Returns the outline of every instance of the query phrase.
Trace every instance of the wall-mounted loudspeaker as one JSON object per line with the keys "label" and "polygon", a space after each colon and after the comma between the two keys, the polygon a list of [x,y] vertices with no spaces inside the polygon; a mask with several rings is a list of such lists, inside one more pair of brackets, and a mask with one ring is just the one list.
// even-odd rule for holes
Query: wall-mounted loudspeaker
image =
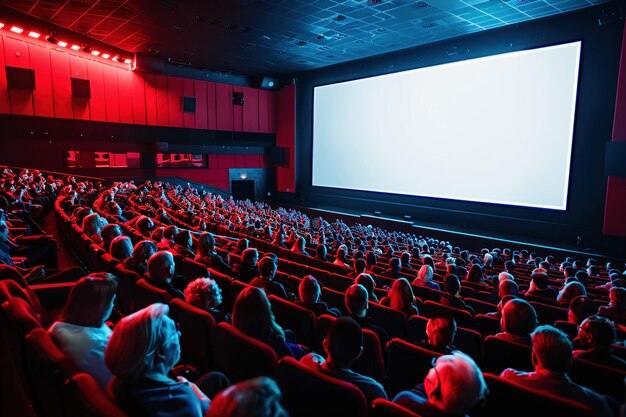
{"label": "wall-mounted loudspeaker", "polygon": [[75,78],[71,78],[71,89],[73,97],[86,98],[91,98],[90,87],[90,81],[82,79]]}
{"label": "wall-mounted loudspeaker", "polygon": [[20,68],[16,67],[6,66],[7,84],[8,88],[30,90],[36,90],[35,75],[35,71],[32,69]]}
{"label": "wall-mounted loudspeaker", "polygon": [[243,106],[244,104],[244,96],[243,92],[233,92],[232,95],[232,101],[233,105],[238,105]]}
{"label": "wall-mounted loudspeaker", "polygon": [[196,101],[195,97],[191,97],[183,96],[183,112],[194,113],[195,113],[196,109]]}
{"label": "wall-mounted loudspeaker", "polygon": [[269,150],[269,161],[272,166],[285,166],[287,159],[287,153],[288,149],[283,147],[270,147]]}

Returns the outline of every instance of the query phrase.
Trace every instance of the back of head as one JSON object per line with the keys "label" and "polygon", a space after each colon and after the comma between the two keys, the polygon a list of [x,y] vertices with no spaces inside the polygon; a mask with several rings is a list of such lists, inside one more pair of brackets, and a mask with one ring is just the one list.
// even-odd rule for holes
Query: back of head
{"label": "back of head", "polygon": [[424,386],[430,403],[449,414],[463,415],[481,401],[488,393],[487,385],[478,366],[470,357],[457,351],[450,355],[444,355],[437,358],[432,369],[428,373],[424,381]]}
{"label": "back of head", "polygon": [[244,262],[249,265],[253,265],[252,266],[256,265],[258,257],[258,252],[256,248],[246,248],[242,253],[241,258],[242,262]]}
{"label": "back of head", "polygon": [[532,340],[533,362],[535,365],[535,369],[545,369],[554,372],[563,373],[567,371],[571,364],[572,360],[572,345],[566,334],[560,330],[549,325],[543,325],[536,328],[532,335]]}
{"label": "back of head", "polygon": [[179,233],[179,230],[177,226],[173,225],[167,225],[163,231],[163,238],[170,240],[173,240],[175,236]]}
{"label": "back of head", "polygon": [[268,279],[273,279],[276,271],[276,264],[272,258],[268,256],[264,256],[258,263],[259,272],[261,277]]}
{"label": "back of head", "polygon": [[333,321],[328,331],[325,347],[330,359],[336,366],[347,367],[359,356],[362,350],[362,345],[363,339],[361,326],[353,319],[349,317],[340,317]]}
{"label": "back of head", "polygon": [[514,278],[512,274],[503,271],[499,273],[498,278],[499,282],[506,281],[504,280],[509,280],[514,281]]}
{"label": "back of head", "polygon": [[172,253],[168,251],[158,251],[150,257],[147,264],[149,272],[150,278],[160,281],[167,281],[171,279],[174,273],[175,267],[175,262]]}
{"label": "back of head", "polygon": [[512,295],[517,297],[517,296],[519,292],[519,287],[515,281],[509,280],[503,280],[505,281],[500,281],[498,288],[498,293],[501,298],[507,295]]}
{"label": "back of head", "polygon": [[580,324],[586,318],[597,313],[598,307],[592,298],[588,296],[584,295],[580,295],[575,297],[571,301],[569,305],[568,314],[568,320],[573,323]]}
{"label": "back of head", "polygon": [[361,273],[355,278],[354,282],[355,284],[359,284],[365,287],[368,293],[368,294],[372,294],[374,290],[375,284],[374,280],[370,274],[365,273]]}
{"label": "back of head", "polygon": [[429,343],[439,349],[443,349],[447,346],[453,343],[456,333],[457,328],[455,320],[451,314],[441,313],[437,314],[433,314],[429,319],[426,326],[426,333]]}
{"label": "back of head", "polygon": [[117,323],[107,346],[104,359],[107,366],[112,373],[123,381],[132,382],[151,371],[155,363],[157,352],[171,332],[165,323],[169,307],[164,304],[156,303],[125,317]]}
{"label": "back of head", "polygon": [[232,314],[232,323],[235,328],[247,335],[258,338],[277,336],[284,338],[282,328],[276,324],[270,303],[264,290],[260,288],[250,286],[240,292],[235,301]]}
{"label": "back of head", "polygon": [[626,288],[614,286],[612,286],[610,290],[609,297],[610,295],[610,301],[612,304],[617,306],[626,307]]}
{"label": "back of head", "polygon": [[118,283],[116,277],[112,274],[104,272],[97,272],[86,276],[78,280],[71,289],[65,308],[60,320],[64,322],[87,327],[101,327],[112,311],[113,305],[113,300],[118,287]]}
{"label": "back of head", "polygon": [[367,307],[369,299],[367,289],[362,285],[358,284],[354,284],[348,288],[345,293],[344,299],[347,310],[349,311],[351,315],[359,315],[364,314],[364,312]]}
{"label": "back of head", "polygon": [[151,240],[142,240],[135,244],[133,251],[133,257],[140,259],[149,259],[157,251],[157,247],[155,243]]}
{"label": "back of head", "polygon": [[459,277],[453,274],[448,274],[444,279],[444,285],[447,293],[451,295],[457,295],[460,290],[460,282]]}
{"label": "back of head", "polygon": [[543,272],[533,272],[531,276],[532,281],[534,282],[536,287],[539,289],[543,289],[547,288],[549,282],[548,275],[547,273]]}
{"label": "back of head", "polygon": [[586,289],[583,284],[577,281],[569,282],[562,288],[557,297],[557,301],[561,303],[570,303],[576,296],[583,295],[587,295]]}
{"label": "back of head", "polygon": [[607,318],[597,315],[593,315],[587,318],[580,324],[579,338],[583,346],[594,349],[610,349],[616,338],[616,331],[614,323]]}
{"label": "back of head", "polygon": [[205,310],[209,310],[218,306],[222,300],[221,291],[217,283],[211,278],[200,277],[192,281],[184,288],[185,301],[195,307]]}
{"label": "back of head", "polygon": [[273,379],[265,376],[252,379],[246,380],[230,386],[222,391],[212,399],[210,407],[205,417],[288,417],[289,413],[282,407],[281,402],[282,395],[278,386]]}
{"label": "back of head", "polygon": [[366,262],[365,259],[361,258],[355,258],[354,263],[354,270],[359,273],[361,273],[365,270],[366,266]]}
{"label": "back of head", "polygon": [[300,300],[304,303],[308,304],[312,304],[318,302],[320,295],[321,289],[319,283],[316,278],[311,275],[307,275],[303,277],[299,285],[298,289]]}
{"label": "back of head", "polygon": [[132,256],[133,250],[132,242],[130,238],[126,236],[117,236],[111,241],[110,252],[113,257],[121,261],[122,261]]}
{"label": "back of head", "polygon": [[184,246],[188,246],[191,235],[189,231],[187,230],[182,230],[175,234],[173,239],[176,244]]}
{"label": "back of head", "polygon": [[537,315],[535,310],[531,304],[522,299],[515,298],[508,301],[503,307],[502,312],[501,326],[503,331],[519,336],[525,336],[530,334],[537,326]]}
{"label": "back of head", "polygon": [[422,265],[418,271],[417,278],[421,281],[427,282],[432,281],[433,275],[433,268],[429,265]]}

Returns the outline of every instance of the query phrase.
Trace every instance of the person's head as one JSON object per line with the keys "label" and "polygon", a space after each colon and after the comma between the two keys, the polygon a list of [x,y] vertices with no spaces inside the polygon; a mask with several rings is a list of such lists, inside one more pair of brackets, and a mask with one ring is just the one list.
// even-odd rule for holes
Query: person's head
{"label": "person's head", "polygon": [[244,253],[242,252],[249,248],[249,243],[248,239],[244,238],[240,238],[237,242],[237,248],[240,253]]}
{"label": "person's head", "polygon": [[429,255],[424,254],[422,258],[423,265],[428,265],[432,267],[434,271],[435,265],[433,258]]}
{"label": "person's head", "polygon": [[502,308],[502,316],[500,324],[502,331],[518,336],[528,336],[537,326],[537,315],[533,306],[525,300],[517,298],[515,298],[508,301]]}
{"label": "person's head", "polygon": [[259,256],[258,252],[256,248],[246,248],[242,253],[241,258],[241,262],[242,262],[250,266],[256,266]]}
{"label": "person's head", "polygon": [[133,255],[132,253],[133,258],[137,259],[143,262],[147,262],[150,257],[157,252],[157,247],[155,243],[151,240],[142,240],[135,244],[133,251]]}
{"label": "person's head", "polygon": [[566,266],[563,271],[564,273],[564,277],[571,277],[575,276],[577,270],[574,267],[570,265],[571,266]]}
{"label": "person's head", "polygon": [[549,283],[548,274],[544,272],[533,272],[531,276],[532,281],[533,281],[536,288],[542,290],[547,288]]}
{"label": "person's head", "polygon": [[361,258],[355,258],[354,263],[354,269],[355,273],[359,274],[364,272],[366,267],[366,263],[365,259]]}
{"label": "person's head", "polygon": [[101,231],[100,234],[104,242],[110,242],[116,237],[123,235],[121,227],[115,223],[111,223],[104,226]]}
{"label": "person's head", "polygon": [[589,277],[589,275],[586,270],[579,270],[575,273],[574,277],[575,275],[576,280],[584,284],[587,280]]}
{"label": "person's head", "polygon": [[407,279],[402,276],[394,281],[389,291],[388,295],[390,299],[390,307],[396,310],[406,312],[414,302],[414,294],[411,285]]}
{"label": "person's head", "polygon": [[377,264],[377,256],[375,252],[373,251],[367,251],[365,255],[365,258],[367,266],[368,269]]}
{"label": "person's head", "polygon": [[376,285],[373,278],[370,274],[364,273],[360,273],[355,279],[353,283],[363,285],[366,289],[368,293],[369,299],[373,301],[377,301],[377,297],[375,296],[374,289]]}
{"label": "person's head", "polygon": [[240,292],[235,301],[232,316],[232,322],[233,326],[243,333],[255,338],[278,337],[284,339],[284,334],[283,330],[275,321],[275,317],[272,311],[270,303],[264,290],[260,288],[249,286]]}
{"label": "person's head", "polygon": [[259,273],[261,278],[272,280],[274,277],[277,269],[275,261],[269,256],[264,256],[258,263]]}
{"label": "person's head", "polygon": [[434,272],[432,267],[429,265],[422,265],[418,271],[417,276],[417,277],[419,281],[428,282],[432,281]]}
{"label": "person's head", "polygon": [[163,233],[163,238],[169,240],[173,240],[175,235],[179,233],[179,230],[177,226],[173,225],[169,225],[164,228]]}
{"label": "person's head", "polygon": [[117,278],[112,274],[104,272],[94,272],[80,279],[75,283],[70,292],[62,315],[60,320],[67,323],[87,327],[101,327],[112,312],[113,304],[118,286]]}
{"label": "person's head", "polygon": [[429,402],[437,408],[451,414],[463,415],[487,396],[488,389],[481,371],[472,358],[456,350],[453,354],[440,356],[433,359],[433,366],[424,379],[424,386]]}
{"label": "person's head", "polygon": [[175,268],[175,261],[171,252],[167,251],[158,251],[149,258],[147,266],[149,271],[150,278],[155,280],[169,283],[174,274]]}
{"label": "person's head", "polygon": [[504,280],[499,282],[498,289],[498,295],[501,300],[504,296],[511,295],[517,297],[519,292],[519,287],[515,281],[511,280]]}
{"label": "person's head", "polygon": [[500,283],[506,280],[509,280],[514,281],[514,277],[512,274],[503,271],[498,274],[498,280]]}
{"label": "person's head", "polygon": [[368,293],[366,289],[363,285],[359,284],[354,284],[348,288],[345,293],[344,300],[347,309],[351,316],[355,316],[360,317],[365,316],[368,306],[369,298]]}
{"label": "person's head", "polygon": [[313,304],[318,302],[320,297],[321,292],[321,288],[319,283],[316,278],[311,275],[305,275],[300,282],[298,289],[299,297],[302,302],[306,304]]}
{"label": "person's head", "polygon": [[453,343],[457,330],[457,326],[454,317],[450,314],[442,312],[440,313],[431,315],[426,326],[426,335],[429,343],[438,349],[442,350]]}
{"label": "person's head", "polygon": [[560,291],[557,297],[557,302],[564,304],[569,304],[576,296],[583,295],[587,295],[586,289],[584,285],[577,281],[571,281],[564,285],[564,286]]}
{"label": "person's head", "polygon": [[111,241],[110,250],[111,255],[115,258],[121,262],[128,258],[132,256],[133,248],[131,239],[127,236],[117,236]]}
{"label": "person's head", "polygon": [[93,213],[93,210],[89,207],[79,207],[75,212],[75,214],[76,224],[81,225],[83,221],[86,216]]}
{"label": "person's head", "polygon": [[330,364],[337,368],[349,368],[352,363],[362,354],[363,348],[363,338],[361,326],[353,319],[349,317],[341,317],[334,320],[328,330],[327,336],[323,343],[324,349],[328,356],[328,360]]}
{"label": "person's head", "polygon": [[189,248],[191,248],[193,242],[191,233],[187,230],[180,230],[179,232],[175,234],[173,239],[175,244],[183,246]]}
{"label": "person's head", "polygon": [[193,306],[206,311],[216,308],[221,304],[223,299],[221,290],[215,281],[209,278],[197,278],[188,284],[184,291],[185,299],[187,302]]}
{"label": "person's head", "polygon": [[289,413],[282,407],[281,402],[282,395],[278,386],[274,380],[266,376],[261,376],[234,384],[223,390],[212,399],[210,407],[205,417],[289,417]]}
{"label": "person's head", "polygon": [[152,230],[154,229],[155,225],[152,219],[144,215],[140,216],[142,217],[139,217],[135,224],[138,230],[141,234],[145,236],[149,236],[150,235]]}
{"label": "person's head", "polygon": [[626,307],[626,288],[613,286],[610,290],[609,295],[609,299],[611,304],[617,306]]}
{"label": "person's head", "polygon": [[86,216],[83,220],[82,226],[83,232],[89,236],[96,235],[100,235],[102,227],[103,227],[102,222],[98,213],[93,213]]}
{"label": "person's head", "polygon": [[493,260],[493,255],[490,253],[485,253],[483,258],[483,262],[484,266],[488,267],[492,266]]}
{"label": "person's head", "polygon": [[578,329],[578,339],[582,347],[583,347],[587,350],[610,349],[616,338],[616,331],[614,323],[607,318],[596,315],[592,315],[583,320]]}
{"label": "person's head", "polygon": [[572,345],[567,335],[560,330],[550,325],[544,325],[536,327],[531,336],[532,340],[532,360],[535,370],[546,370],[559,373],[566,373],[572,362]]}
{"label": "person's head", "polygon": [[180,335],[173,320],[168,317],[169,308],[166,304],[156,303],[121,319],[116,325],[106,348],[104,360],[111,373],[123,381],[130,383],[137,380],[147,374],[157,374],[165,377],[178,361],[180,357]]}
{"label": "person's head", "polygon": [[504,270],[509,273],[512,274],[514,274],[515,270],[515,262],[512,261],[512,260],[508,260],[504,262]]}
{"label": "person's head", "polygon": [[568,321],[575,324],[580,324],[586,318],[597,313],[598,307],[592,298],[588,296],[584,295],[580,295],[575,297],[571,300],[568,311]]}
{"label": "person's head", "polygon": [[197,251],[200,255],[204,255],[213,254],[215,250],[215,240],[212,234],[208,232],[203,232],[198,238]]}
{"label": "person's head", "polygon": [[325,258],[327,254],[327,249],[325,245],[323,244],[318,244],[316,247],[316,253],[317,257],[321,258]]}
{"label": "person's head", "polygon": [[478,264],[473,264],[468,271],[466,279],[471,282],[481,282],[483,278],[483,274],[482,267]]}
{"label": "person's head", "polygon": [[444,279],[444,286],[446,290],[446,292],[450,295],[456,296],[459,294],[460,290],[460,281],[457,275],[449,274]]}

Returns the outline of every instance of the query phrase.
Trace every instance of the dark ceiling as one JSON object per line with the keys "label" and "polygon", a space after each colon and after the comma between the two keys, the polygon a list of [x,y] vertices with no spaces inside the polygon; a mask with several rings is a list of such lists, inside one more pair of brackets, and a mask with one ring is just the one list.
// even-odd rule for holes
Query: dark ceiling
{"label": "dark ceiling", "polygon": [[53,0],[0,0],[0,4],[53,24],[129,52],[155,55],[176,64],[253,75],[281,75],[295,73],[389,52],[566,12],[608,2],[607,0],[299,0]]}

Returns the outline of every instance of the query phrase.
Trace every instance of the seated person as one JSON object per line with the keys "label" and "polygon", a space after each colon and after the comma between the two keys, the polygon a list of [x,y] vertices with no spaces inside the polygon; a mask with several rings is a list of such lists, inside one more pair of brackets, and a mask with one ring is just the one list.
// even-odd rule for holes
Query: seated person
{"label": "seated person", "polygon": [[168,250],[174,247],[175,243],[174,241],[174,237],[179,231],[178,227],[174,225],[169,225],[163,229],[163,235],[161,239],[157,242],[157,246],[159,250]]}
{"label": "seated person", "polygon": [[106,251],[109,251],[112,240],[116,237],[123,235],[123,231],[119,225],[115,223],[106,224],[102,229],[100,234],[103,241],[101,245]]}
{"label": "seated person", "polygon": [[531,339],[530,335],[538,325],[536,312],[532,305],[523,299],[515,298],[510,300],[503,306],[502,315],[500,322],[501,332],[495,335],[498,338],[518,343],[529,345],[531,344]]}
{"label": "seated person", "polygon": [[580,325],[584,319],[590,316],[598,313],[598,307],[594,300],[590,297],[585,295],[579,295],[573,299],[570,303],[568,310],[568,322],[573,324]]}
{"label": "seated person", "polygon": [[409,282],[406,278],[402,277],[394,281],[387,295],[380,300],[380,304],[401,312],[405,314],[408,318],[414,315],[418,315],[419,313],[415,296],[414,296],[412,288]]}
{"label": "seated person", "polygon": [[318,317],[323,314],[328,314],[335,317],[341,316],[340,311],[334,308],[329,308],[325,302],[320,301],[321,292],[321,288],[318,281],[311,275],[306,275],[301,281],[298,288],[299,298],[295,303],[306,308],[314,313],[316,317]]}
{"label": "seated person", "polygon": [[468,356],[456,350],[453,354],[447,354],[433,359],[433,366],[426,376],[423,383],[410,390],[402,391],[396,395],[393,401],[423,417],[450,417],[467,416],[467,412],[483,400],[488,394],[487,386],[481,371],[473,360]]}
{"label": "seated person", "polygon": [[192,249],[193,241],[191,233],[187,230],[182,230],[174,235],[174,245],[172,248],[173,254],[178,258],[187,258],[194,259],[196,255]]}
{"label": "seated person", "polygon": [[353,270],[348,273],[347,276],[351,278],[355,278],[356,277],[360,274],[365,272],[366,264],[366,263],[365,259],[361,258],[355,258],[353,264]]}
{"label": "seated person", "polygon": [[208,413],[205,417],[289,417],[289,413],[282,407],[281,402],[282,394],[278,386],[274,380],[266,376],[262,376],[255,378],[246,380],[230,386],[219,393],[212,401]]}
{"label": "seated person", "polygon": [[500,377],[508,381],[530,388],[571,400],[588,406],[595,410],[599,416],[608,417],[613,415],[610,406],[605,397],[590,389],[572,382],[567,372],[571,365],[573,360],[571,343],[565,333],[549,325],[544,325],[536,328],[532,335],[532,360],[535,370],[531,372],[523,372],[508,368],[501,372]]}
{"label": "seated person", "polygon": [[378,298],[374,290],[375,287],[377,286],[375,280],[371,274],[365,273],[361,273],[355,278],[354,283],[363,285],[366,289],[368,293],[369,299],[370,301],[379,302]]}
{"label": "seated person", "polygon": [[452,354],[456,349],[453,344],[457,329],[456,322],[452,314],[445,312],[441,312],[432,314],[427,323],[426,328],[426,339],[415,344],[430,350],[444,354]]}
{"label": "seated person", "polygon": [[342,245],[337,249],[335,259],[333,262],[333,264],[345,267],[349,267],[350,260],[347,257],[347,248],[344,246],[346,245]]}
{"label": "seated person", "polygon": [[132,240],[127,236],[120,235],[114,238],[111,242],[109,252],[113,258],[117,259],[118,261],[122,262],[131,257],[133,252]]}
{"label": "seated person", "polygon": [[215,237],[210,233],[204,231],[198,238],[197,248],[195,260],[217,271],[228,275],[232,275],[232,268],[227,264],[229,263],[219,255],[216,249]]}
{"label": "seated person", "polygon": [[440,286],[439,283],[433,282],[433,278],[434,272],[432,267],[428,265],[422,265],[418,271],[417,276],[413,281],[413,285],[423,286],[431,288],[431,289],[440,290]]}
{"label": "seated person", "polygon": [[259,271],[257,265],[257,263],[259,256],[257,249],[253,248],[248,248],[243,251],[241,256],[241,260],[233,265],[232,270],[232,274],[234,278],[245,283],[250,283],[255,277],[259,276]]}
{"label": "seated person", "polygon": [[601,315],[607,315],[613,317],[626,318],[626,288],[618,287],[612,287],[609,292],[609,301],[610,301],[608,305],[599,307],[598,312]]}
{"label": "seated person", "polygon": [[581,348],[573,351],[574,358],[578,358],[590,361],[615,369],[626,370],[626,361],[612,353],[612,345],[616,339],[616,330],[613,322],[606,318],[596,315],[585,318],[578,328],[578,335],[573,345],[577,345]]}
{"label": "seated person", "polygon": [[295,240],[295,241],[291,249],[292,252],[298,253],[302,254],[306,256],[310,256],[306,250],[306,243],[305,239],[301,236],[298,236]]}
{"label": "seated person", "polygon": [[502,301],[504,297],[509,296],[514,296],[515,299],[519,294],[519,287],[515,281],[508,279],[500,280],[497,287],[497,292],[495,298],[492,293],[491,302],[498,305],[498,310],[501,311],[502,307]]}
{"label": "seated person", "polygon": [[344,300],[348,316],[352,318],[363,328],[371,330],[378,336],[383,354],[384,355],[386,351],[386,347],[389,337],[386,331],[381,326],[371,323],[371,317],[367,313],[369,306],[369,298],[368,293],[364,286],[359,284],[354,284],[345,291]]}
{"label": "seated person", "polygon": [[362,391],[369,405],[375,398],[388,398],[383,386],[373,378],[359,374],[351,369],[351,365],[360,357],[363,351],[363,335],[361,326],[350,317],[340,317],[333,321],[328,330],[327,336],[322,343],[327,356],[326,360],[315,353],[313,359],[309,356],[301,361],[308,366],[334,378],[351,383]]}
{"label": "seated person", "polygon": [[556,288],[549,286],[549,282],[547,273],[543,272],[533,272],[531,276],[531,282],[529,288],[526,292],[526,294],[546,298],[553,300],[557,300],[556,299],[558,295],[558,291]]}
{"label": "seated person", "polygon": [[250,285],[261,288],[265,291],[267,295],[272,294],[283,299],[287,299],[287,294],[282,284],[278,282],[274,281],[277,267],[273,259],[268,256],[264,256],[258,263],[259,276],[253,279],[250,283]]}
{"label": "seated person", "polygon": [[156,287],[167,291],[171,297],[185,300],[183,293],[172,285],[172,280],[174,276],[175,266],[174,258],[171,252],[167,251],[158,251],[149,258],[147,266],[149,271],[145,281]]}
{"label": "seated person", "polygon": [[299,360],[305,353],[299,345],[295,342],[293,332],[290,331],[286,332],[276,321],[269,301],[264,291],[260,288],[249,286],[240,292],[235,301],[232,316],[232,323],[239,331],[268,345],[275,351],[279,359],[285,356],[291,356]]}
{"label": "seated person", "polygon": [[213,395],[230,384],[227,378],[217,372],[198,380],[198,385],[183,378],[171,379],[168,375],[180,358],[180,334],[174,322],[168,315],[170,309],[166,304],[155,303],[124,318],[116,325],[105,352],[105,363],[114,376],[107,389],[109,395],[119,407],[129,415],[154,417],[167,415],[173,417],[203,417],[211,404],[208,395]]}
{"label": "seated person", "polygon": [[569,306],[570,302],[577,296],[582,295],[587,295],[586,289],[583,284],[575,280],[567,282],[559,292],[556,299],[558,303],[562,306]]}
{"label": "seated person", "polygon": [[455,308],[465,310],[469,312],[473,315],[475,314],[474,309],[470,306],[465,303],[461,297],[460,292],[460,280],[456,275],[450,274],[444,278],[444,286],[446,290],[446,294],[443,294],[440,298],[439,302],[444,305]]}
{"label": "seated person", "polygon": [[142,240],[135,244],[132,255],[121,263],[125,269],[135,272],[143,277],[148,272],[148,268],[147,264],[149,259],[157,250],[156,244],[151,240]]}
{"label": "seated person", "polygon": [[49,327],[49,332],[59,347],[68,357],[72,359],[80,370],[93,376],[103,390],[113,376],[104,363],[104,352],[112,332],[105,322],[111,314],[118,285],[114,275],[102,272],[91,274],[78,280],[71,290],[61,317]]}
{"label": "seated person", "polygon": [[184,291],[184,295],[187,302],[193,306],[211,314],[217,323],[224,322],[231,323],[231,313],[220,309],[223,299],[221,290],[216,282],[210,278],[198,278],[188,284]]}
{"label": "seated person", "polygon": [[388,278],[392,278],[396,279],[402,277],[401,270],[401,262],[400,258],[394,257],[395,258],[391,258],[389,262],[389,266],[381,275]]}
{"label": "seated person", "polygon": [[316,259],[329,262],[330,260],[327,254],[327,249],[325,245],[321,243],[316,246],[316,252],[315,259]]}

